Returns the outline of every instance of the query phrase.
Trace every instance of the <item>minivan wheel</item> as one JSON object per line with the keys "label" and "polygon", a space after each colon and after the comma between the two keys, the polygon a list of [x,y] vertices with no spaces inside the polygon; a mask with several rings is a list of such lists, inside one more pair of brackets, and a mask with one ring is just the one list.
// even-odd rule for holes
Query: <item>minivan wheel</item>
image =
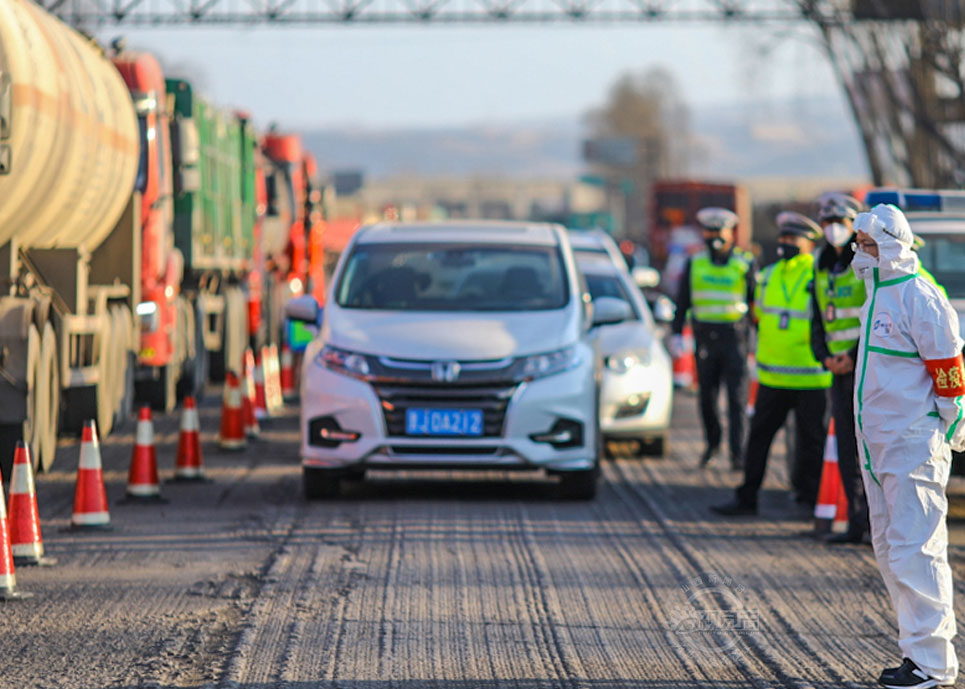
{"label": "minivan wheel", "polygon": [[303,485],[304,495],[307,500],[333,498],[339,496],[342,473],[337,470],[303,467]]}
{"label": "minivan wheel", "polygon": [[581,500],[590,500],[596,496],[598,480],[600,472],[598,463],[592,469],[584,470],[560,472],[560,482],[559,486],[561,497],[568,499]]}

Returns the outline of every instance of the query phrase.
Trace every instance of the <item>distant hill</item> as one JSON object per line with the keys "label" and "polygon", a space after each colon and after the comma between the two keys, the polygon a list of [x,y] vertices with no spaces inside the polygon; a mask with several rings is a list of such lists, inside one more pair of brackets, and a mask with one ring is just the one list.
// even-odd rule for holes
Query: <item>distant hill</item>
{"label": "distant hill", "polygon": [[[410,174],[421,176],[491,176],[571,179],[585,170],[580,151],[587,131],[577,118],[546,122],[406,130],[329,129],[304,132],[308,147],[315,153],[323,170],[361,169],[369,179]],[[867,176],[866,164],[856,127],[841,104],[836,100],[756,104],[697,109],[692,112],[693,130],[699,150],[691,166],[692,175],[718,178],[785,177],[816,177],[855,178]]]}

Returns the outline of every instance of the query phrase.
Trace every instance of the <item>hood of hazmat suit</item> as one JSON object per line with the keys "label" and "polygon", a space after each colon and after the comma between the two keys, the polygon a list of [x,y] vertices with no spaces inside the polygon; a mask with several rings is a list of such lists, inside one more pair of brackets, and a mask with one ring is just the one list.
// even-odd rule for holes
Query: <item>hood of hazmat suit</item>
{"label": "hood of hazmat suit", "polygon": [[878,243],[878,259],[864,273],[868,297],[862,309],[860,342],[856,370],[855,408],[857,436],[870,510],[872,538],[878,563],[898,614],[900,650],[930,676],[943,683],[954,680],[959,668],[951,640],[955,633],[951,573],[947,561],[946,500],[945,493],[951,459],[950,448],[965,446],[963,343],[956,313],[940,289],[919,274],[919,261],[912,249],[914,238],[906,218],[897,207],[880,205],[854,219],[855,229],[867,233]]}

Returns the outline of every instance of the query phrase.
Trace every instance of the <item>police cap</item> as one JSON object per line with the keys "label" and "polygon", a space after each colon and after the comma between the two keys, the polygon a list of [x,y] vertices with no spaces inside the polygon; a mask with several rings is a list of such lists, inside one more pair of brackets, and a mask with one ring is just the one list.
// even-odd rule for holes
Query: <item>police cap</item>
{"label": "police cap", "polygon": [[706,207],[699,210],[696,214],[697,223],[703,228],[712,231],[719,231],[725,229],[732,229],[738,224],[739,220],[738,216],[732,211],[721,207]]}
{"label": "police cap", "polygon": [[823,221],[835,219],[854,219],[858,213],[864,211],[866,207],[854,197],[840,192],[826,192],[817,198],[815,202],[817,206],[817,217],[819,221]]}
{"label": "police cap", "polygon": [[809,218],[803,214],[791,211],[785,211],[778,214],[776,220],[779,235],[793,235],[800,236],[813,241],[817,241],[822,235],[821,227]]}

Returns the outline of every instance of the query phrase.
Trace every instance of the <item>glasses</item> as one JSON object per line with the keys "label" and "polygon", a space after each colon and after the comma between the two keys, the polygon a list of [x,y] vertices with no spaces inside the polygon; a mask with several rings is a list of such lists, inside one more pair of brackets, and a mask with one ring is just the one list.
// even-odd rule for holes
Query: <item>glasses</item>
{"label": "glasses", "polygon": [[860,242],[854,241],[850,243],[850,247],[853,252],[861,251],[867,253],[871,253],[869,252],[878,246],[875,242]]}

